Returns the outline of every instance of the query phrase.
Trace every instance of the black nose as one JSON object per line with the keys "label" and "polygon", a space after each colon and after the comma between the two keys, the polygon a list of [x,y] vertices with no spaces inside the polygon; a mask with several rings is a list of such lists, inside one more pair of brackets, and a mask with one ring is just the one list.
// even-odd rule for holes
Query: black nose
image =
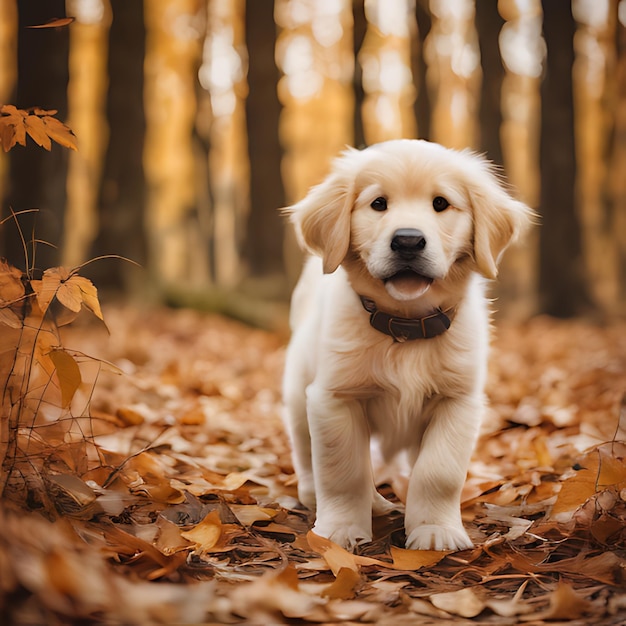
{"label": "black nose", "polygon": [[391,249],[402,257],[407,258],[413,258],[426,247],[426,239],[423,233],[418,229],[408,229],[400,229],[395,232],[391,242]]}

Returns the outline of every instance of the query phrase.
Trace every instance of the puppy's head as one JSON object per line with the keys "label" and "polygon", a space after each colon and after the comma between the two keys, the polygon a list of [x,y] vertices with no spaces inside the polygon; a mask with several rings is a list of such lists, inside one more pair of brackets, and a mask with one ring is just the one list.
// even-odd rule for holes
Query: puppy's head
{"label": "puppy's head", "polygon": [[486,160],[468,151],[460,152],[421,140],[394,140],[374,145],[362,151],[349,149],[335,160],[326,179],[311,190],[305,198],[288,209],[303,247],[323,258],[324,271],[331,274],[341,263],[362,265],[373,280],[380,282],[395,300],[414,300],[429,290],[432,284],[443,283],[465,266],[490,279],[495,278],[501,254],[529,219],[530,209],[511,197]]}

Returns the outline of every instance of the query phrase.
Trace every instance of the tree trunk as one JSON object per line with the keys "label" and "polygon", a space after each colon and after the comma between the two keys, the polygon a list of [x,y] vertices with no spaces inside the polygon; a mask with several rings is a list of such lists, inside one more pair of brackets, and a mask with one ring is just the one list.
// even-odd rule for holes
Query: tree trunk
{"label": "tree trunk", "polygon": [[580,230],[577,218],[575,191],[576,174],[572,70],[574,60],[573,41],[575,26],[569,2],[558,2],[544,0],[542,4],[544,13],[544,35],[547,45],[547,66],[541,92],[541,106],[542,124],[540,145],[541,187],[540,213],[541,217],[540,254],[540,309],[546,313],[561,317],[568,317],[583,312],[589,302],[584,278]]}
{"label": "tree trunk", "polygon": [[430,13],[428,9],[428,0],[416,0],[416,17],[418,30],[417,39],[413,47],[413,51],[412,72],[417,85],[417,97],[414,106],[415,114],[417,122],[418,137],[425,139],[430,139],[430,129],[431,107],[428,87],[426,79],[427,71],[427,67],[424,55],[424,43],[431,29],[431,20]]}
{"label": "tree trunk", "polygon": [[277,88],[279,73],[274,60],[274,50],[276,26],[274,22],[273,2],[255,0],[247,3],[245,14],[245,29],[249,60],[248,77],[249,92],[246,102],[246,113],[250,167],[250,212],[246,228],[246,239],[243,252],[248,264],[250,276],[258,276],[282,273],[283,259],[284,221],[278,209],[285,205],[285,197],[280,172],[281,152],[278,126],[281,107],[278,99]]}
{"label": "tree trunk", "polygon": [[61,257],[63,265],[73,267],[85,262],[98,230],[97,197],[108,136],[108,124],[105,111],[108,86],[107,66],[108,52],[108,32],[112,21],[109,0],[101,0],[102,14],[99,20],[95,21],[89,11],[80,11],[81,4],[76,5],[75,21],[70,30],[69,82],[68,91],[69,125],[79,139],[79,150],[69,154],[64,240]]}
{"label": "tree trunk", "polygon": [[[143,91],[145,39],[143,11],[143,3],[124,0],[111,0],[113,17],[109,37],[109,55],[108,68],[109,84],[106,106],[110,129],[110,133],[99,195],[100,224],[99,235],[95,242],[92,255],[118,254],[144,264],[146,247],[143,221],[144,217],[145,183],[142,160],[145,126]],[[89,266],[89,272],[95,279],[99,286],[132,287],[129,264],[117,261],[103,261]]]}
{"label": "tree trunk", "polygon": [[[354,146],[360,148],[365,146],[365,139],[362,110],[365,93],[363,88],[362,79],[363,72],[360,64],[355,62],[355,68],[353,81],[354,101]],[[353,5],[353,41],[354,57],[356,60],[364,41],[367,29],[367,21],[365,15],[364,0],[354,0]]]}
{"label": "tree trunk", "polygon": [[[42,24],[54,17],[65,16],[65,2],[61,0],[50,0],[44,3],[20,0],[18,4],[18,66],[17,85],[14,104],[20,108],[37,107],[58,110],[57,117],[64,122],[67,115],[67,99],[69,32],[67,28],[31,29],[26,27]],[[26,147],[16,146],[10,154],[9,190],[4,204],[16,211],[37,208],[39,212],[21,216],[19,220],[24,236],[28,242],[35,238],[59,246],[63,228],[63,216],[66,199],[65,186],[68,156],[66,148],[53,143],[50,153],[39,147],[28,138]],[[20,267],[25,267],[25,253],[15,225],[7,223],[0,232],[2,240],[0,253],[12,263]],[[36,244],[35,264],[42,269],[58,264],[59,254],[55,248],[42,244]],[[32,243],[29,247],[29,264],[33,263]]]}
{"label": "tree trunk", "polygon": [[501,59],[498,38],[504,22],[498,12],[498,0],[483,0],[476,3],[476,25],[480,50],[482,70],[483,74],[479,112],[480,130],[480,142],[479,149],[484,152],[490,160],[499,165],[503,164],[502,152],[500,141],[500,129],[502,121],[501,104],[501,93],[504,70]]}
{"label": "tree trunk", "polygon": [[609,187],[607,191],[607,203],[609,207],[608,227],[612,230],[617,252],[617,269],[618,293],[614,312],[621,314],[626,314],[626,177],[624,173],[626,169],[626,26],[618,22],[616,29],[616,65],[613,101],[613,124],[609,168]]}

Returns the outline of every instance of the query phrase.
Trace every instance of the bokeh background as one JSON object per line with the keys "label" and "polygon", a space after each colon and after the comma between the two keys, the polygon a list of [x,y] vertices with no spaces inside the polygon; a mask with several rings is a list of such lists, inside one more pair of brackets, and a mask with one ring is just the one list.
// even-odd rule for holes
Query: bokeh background
{"label": "bokeh background", "polygon": [[[87,265],[83,271],[102,290],[149,301],[221,309],[262,325],[270,325],[298,275],[302,256],[278,209],[299,199],[327,173],[330,160],[346,145],[362,146],[395,137],[417,137],[483,152],[503,168],[519,197],[538,211],[541,222],[506,259],[496,291],[500,313],[522,319],[533,314],[615,316],[626,312],[626,0],[247,0],[0,0],[0,103],[56,109],[78,138],[77,153],[55,145],[48,153],[31,142],[0,155],[0,197],[2,216],[36,207],[40,211],[19,216],[20,228],[27,242],[28,262],[14,219],[0,225],[0,254],[19,267],[77,266],[98,255],[120,255],[141,263],[141,268],[112,258]],[[65,27],[29,29],[66,15],[75,19]]]}

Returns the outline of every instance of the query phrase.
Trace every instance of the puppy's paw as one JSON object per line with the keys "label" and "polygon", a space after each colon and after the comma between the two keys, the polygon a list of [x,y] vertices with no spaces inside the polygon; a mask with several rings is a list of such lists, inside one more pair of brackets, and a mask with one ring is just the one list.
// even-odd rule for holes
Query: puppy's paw
{"label": "puppy's paw", "polygon": [[352,551],[359,544],[371,542],[372,538],[372,534],[370,530],[365,529],[357,525],[345,525],[328,532],[328,529],[316,523],[312,530],[316,534],[327,538],[347,550]]}
{"label": "puppy's paw", "polygon": [[443,526],[432,524],[423,524],[413,529],[408,535],[406,543],[407,549],[428,550],[455,551],[469,549],[474,547],[472,542],[466,532],[462,527],[450,526]]}

